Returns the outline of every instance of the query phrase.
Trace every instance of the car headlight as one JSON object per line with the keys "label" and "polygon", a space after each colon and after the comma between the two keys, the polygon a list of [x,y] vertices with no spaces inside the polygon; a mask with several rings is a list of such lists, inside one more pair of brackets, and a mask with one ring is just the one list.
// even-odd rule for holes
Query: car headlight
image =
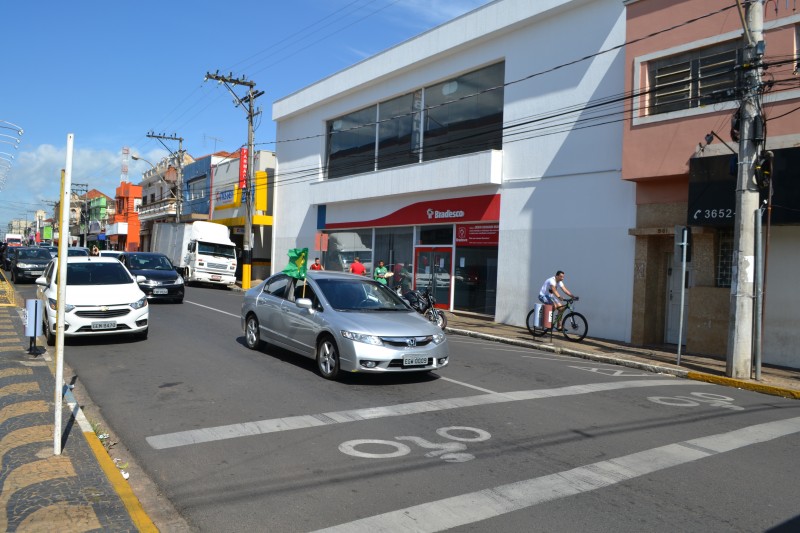
{"label": "car headlight", "polygon": [[[49,308],[53,311],[57,311],[57,300],[52,298],[48,298],[48,304]],[[74,305],[66,304],[65,305],[65,312],[69,312],[73,310],[75,307]]]}
{"label": "car headlight", "polygon": [[443,334],[437,334],[433,335],[433,340],[434,344],[441,344],[445,339],[445,335]]}
{"label": "car headlight", "polygon": [[342,330],[341,332],[342,336],[348,339],[355,341],[377,346],[382,346],[383,344],[382,340],[377,336],[358,333]]}
{"label": "car headlight", "polygon": [[23,263],[21,263],[21,262],[16,265],[19,268],[34,268],[37,266],[33,264]]}
{"label": "car headlight", "polygon": [[175,279],[175,284],[179,285],[183,285],[184,283],[184,278],[183,280],[182,276],[178,275],[176,281]]}
{"label": "car headlight", "polygon": [[155,280],[147,279],[146,280],[140,283],[140,285],[153,286],[161,285],[160,284],[160,282]]}
{"label": "car headlight", "polygon": [[139,309],[147,306],[148,304],[147,299],[148,298],[144,297],[143,298],[135,302],[130,304],[130,306],[134,309]]}

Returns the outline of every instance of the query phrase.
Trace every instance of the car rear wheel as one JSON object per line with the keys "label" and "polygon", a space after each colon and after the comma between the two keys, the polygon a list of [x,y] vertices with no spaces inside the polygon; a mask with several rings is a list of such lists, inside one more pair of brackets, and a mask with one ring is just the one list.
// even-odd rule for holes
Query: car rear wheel
{"label": "car rear wheel", "polygon": [[334,380],[338,378],[340,368],[339,363],[339,358],[338,349],[333,338],[329,336],[325,336],[319,342],[317,346],[317,365],[321,375],[324,379]]}
{"label": "car rear wheel", "polygon": [[245,338],[247,347],[253,350],[260,349],[261,345],[260,332],[260,328],[258,320],[254,315],[249,315],[246,320],[245,327]]}

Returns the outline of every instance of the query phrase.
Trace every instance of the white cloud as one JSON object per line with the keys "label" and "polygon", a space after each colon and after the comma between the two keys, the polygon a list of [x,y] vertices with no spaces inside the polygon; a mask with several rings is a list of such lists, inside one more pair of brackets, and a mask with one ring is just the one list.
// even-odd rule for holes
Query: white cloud
{"label": "white cloud", "polygon": [[[53,211],[51,203],[59,200],[61,187],[60,170],[66,166],[66,147],[56,147],[47,143],[28,151],[20,151],[17,155],[4,183],[0,187],[0,229],[4,229],[7,222],[15,218],[24,218],[25,213],[43,209],[51,216]],[[95,189],[113,198],[121,180],[122,155],[121,150],[116,152],[86,148],[74,149],[72,168],[72,186],[86,183],[88,190]],[[146,162],[129,160],[128,181],[135,184],[140,182],[142,173],[150,167]],[[163,150],[153,150],[141,155],[155,164],[166,154]],[[132,154],[141,153],[135,149],[131,149]]]}

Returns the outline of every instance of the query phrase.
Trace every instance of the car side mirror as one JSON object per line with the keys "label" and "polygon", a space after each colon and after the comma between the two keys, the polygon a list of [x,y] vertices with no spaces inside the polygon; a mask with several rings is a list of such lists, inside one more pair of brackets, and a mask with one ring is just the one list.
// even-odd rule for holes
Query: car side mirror
{"label": "car side mirror", "polygon": [[307,298],[299,298],[297,299],[296,299],[295,303],[298,308],[312,310],[313,303],[312,303],[311,299]]}
{"label": "car side mirror", "polygon": [[35,284],[40,286],[45,287],[47,286],[47,281],[45,277],[43,276],[41,277],[40,277],[35,280]]}
{"label": "car side mirror", "polygon": [[143,283],[147,281],[147,279],[145,276],[141,275],[137,275],[136,278],[137,285],[139,283]]}

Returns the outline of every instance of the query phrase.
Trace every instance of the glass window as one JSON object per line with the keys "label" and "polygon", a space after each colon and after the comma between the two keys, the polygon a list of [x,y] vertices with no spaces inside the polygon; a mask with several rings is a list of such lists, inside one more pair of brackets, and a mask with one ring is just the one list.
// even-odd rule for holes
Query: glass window
{"label": "glass window", "polygon": [[284,275],[279,275],[269,281],[264,291],[268,293],[279,298],[285,298],[286,294],[286,289],[289,284],[290,278]]}
{"label": "glass window", "polygon": [[425,161],[492,149],[502,149],[502,136],[504,92],[504,63],[499,63],[432,86],[425,89],[425,106],[423,156]]}
{"label": "glass window", "polygon": [[419,240],[417,244],[422,245],[453,245],[453,225],[440,225],[438,226],[422,226],[419,230]]}
{"label": "glass window", "polygon": [[692,108],[714,103],[733,100],[737,98],[738,71],[741,55],[737,42],[730,42],[657,60],[648,65],[651,92],[649,111],[651,115]]}
{"label": "glass window", "polygon": [[380,104],[379,109],[378,169],[389,168],[419,162],[420,129],[419,124],[422,101],[422,91],[420,90]]}
{"label": "glass window", "polygon": [[718,234],[717,270],[716,287],[731,287],[732,282],[734,255],[734,233],[732,229],[720,230]]}
{"label": "glass window", "polygon": [[327,175],[329,179],[371,171],[375,171],[375,150],[377,106],[373,105],[369,107],[337,118],[328,122]]}
{"label": "glass window", "polygon": [[375,257],[377,261],[383,260],[392,276],[387,283],[390,288],[400,287],[404,292],[410,290],[412,281],[411,276],[413,269],[413,227],[397,227],[395,228],[376,228],[375,233]]}
{"label": "glass window", "polygon": [[365,267],[369,276],[371,274],[372,266],[372,230],[368,229],[329,232],[328,251],[324,254],[323,261],[326,270],[347,272],[357,257]]}
{"label": "glass window", "polygon": [[490,315],[495,314],[498,255],[498,250],[496,246],[477,247],[473,246],[457,246],[454,274],[455,286],[453,308],[458,310]]}

